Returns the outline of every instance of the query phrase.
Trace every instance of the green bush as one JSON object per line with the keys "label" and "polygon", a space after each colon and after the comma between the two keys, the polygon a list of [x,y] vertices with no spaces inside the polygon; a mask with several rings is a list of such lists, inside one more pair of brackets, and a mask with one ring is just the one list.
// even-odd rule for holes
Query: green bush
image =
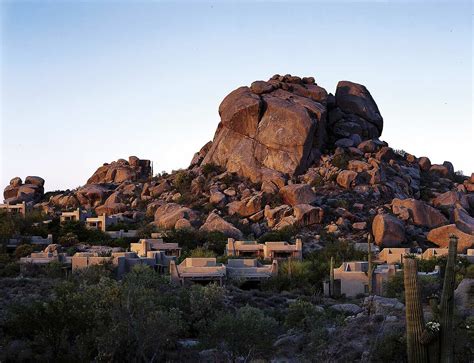
{"label": "green bush", "polygon": [[184,194],[190,191],[191,183],[193,179],[193,178],[192,174],[184,170],[182,170],[177,172],[174,178],[173,184],[176,190],[182,194]]}
{"label": "green bush", "polygon": [[325,184],[324,178],[320,175],[318,175],[320,174],[316,175],[314,179],[312,180],[311,185],[313,187],[318,188],[324,186]]}
{"label": "green bush", "polygon": [[31,254],[34,250],[33,246],[29,244],[23,244],[16,247],[15,252],[15,257],[18,259],[25,257]]}
{"label": "green bush", "polygon": [[203,173],[206,177],[210,175],[211,174],[218,174],[223,172],[224,170],[219,166],[213,163],[209,163],[201,166],[201,169]]}
{"label": "green bush", "polygon": [[288,226],[290,227],[285,227],[280,230],[273,230],[266,233],[261,236],[258,240],[259,243],[262,243],[270,241],[290,241],[295,234],[296,236],[296,234],[298,230],[294,227]]}
{"label": "green bush", "polygon": [[77,235],[72,232],[69,232],[64,235],[62,235],[59,239],[59,245],[60,243],[62,247],[72,247],[76,245],[80,242],[77,236]]}
{"label": "green bush", "polygon": [[228,312],[221,315],[216,319],[205,334],[203,340],[207,346],[216,348],[226,353],[231,361],[235,361],[238,357],[242,357],[246,360],[261,359],[265,359],[270,357],[273,349],[273,343],[278,333],[278,324],[276,320],[267,316],[259,309],[248,306],[239,309],[234,313]]}
{"label": "green bush", "polygon": [[285,319],[285,325],[287,328],[291,328],[308,329],[312,322],[320,313],[316,307],[312,303],[301,299],[298,299],[289,305]]}
{"label": "green bush", "polygon": [[332,160],[332,164],[336,167],[340,169],[346,169],[350,160],[350,159],[349,155],[342,153],[334,156]]}
{"label": "green bush", "polygon": [[404,336],[400,334],[394,333],[387,335],[380,339],[372,350],[372,362],[391,362],[395,363],[402,362],[406,362],[406,340]]}

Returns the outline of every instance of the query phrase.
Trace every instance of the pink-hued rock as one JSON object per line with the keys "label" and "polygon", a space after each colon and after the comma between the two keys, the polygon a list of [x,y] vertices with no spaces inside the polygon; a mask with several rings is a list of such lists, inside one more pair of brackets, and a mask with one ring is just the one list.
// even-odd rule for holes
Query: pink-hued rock
{"label": "pink-hued rock", "polygon": [[88,179],[87,184],[102,183],[114,183],[119,184],[125,181],[135,181],[148,178],[151,174],[151,161],[139,159],[134,156],[130,156],[128,161],[120,159],[109,164],[105,164],[97,169],[92,176]]}
{"label": "pink-hued rock", "polygon": [[[279,187],[283,187],[286,177],[304,173],[311,164],[317,160],[328,143],[345,138],[357,144],[366,139],[380,136],[383,125],[383,120],[370,94],[364,86],[344,80],[338,84],[336,96],[331,98],[335,102],[334,123],[328,126],[326,115],[329,96],[325,90],[317,85],[305,82],[300,77],[277,76],[267,81],[256,81],[249,87],[240,87],[225,97],[219,108],[221,119],[211,146],[200,163],[200,155],[196,155],[192,164],[206,164],[211,163],[225,167],[227,171],[249,178],[253,182],[273,182]],[[271,190],[267,183],[264,189]]]}
{"label": "pink-hued rock", "polygon": [[356,178],[357,176],[357,172],[349,170],[342,170],[338,175],[336,180],[338,185],[339,185],[344,188],[349,189]]}
{"label": "pink-hued rock", "polygon": [[453,210],[453,219],[458,229],[459,229],[465,233],[469,234],[474,235],[474,218],[469,215],[466,210],[461,207],[458,207]]}
{"label": "pink-hued rock", "polygon": [[307,226],[321,223],[323,219],[324,215],[323,209],[319,207],[315,207],[308,204],[300,204],[294,206],[293,210],[295,219],[296,219],[296,223],[300,226]]}
{"label": "pink-hued rock", "polygon": [[228,204],[228,209],[229,215],[237,214],[243,217],[247,217],[252,215],[262,210],[262,193],[245,198],[240,201],[235,201]]}
{"label": "pink-hued rock", "polygon": [[418,161],[419,166],[422,171],[429,171],[431,167],[431,162],[429,158],[425,157],[420,157]]}
{"label": "pink-hued rock", "polygon": [[230,223],[226,221],[221,217],[215,213],[211,213],[207,218],[204,224],[200,227],[200,231],[211,232],[218,231],[216,232],[221,232],[225,235],[237,239],[242,239],[243,237],[242,232]]}
{"label": "pink-hued rock", "polygon": [[429,232],[427,236],[427,240],[435,244],[440,247],[445,248],[449,246],[449,238],[451,234],[457,235],[458,239],[458,252],[464,253],[466,249],[473,247],[474,243],[474,235],[465,233],[457,228],[455,224],[451,224],[433,229]]}
{"label": "pink-hued rock", "polygon": [[391,215],[387,214],[378,214],[374,219],[372,225],[372,231],[376,244],[385,247],[399,247],[401,243],[405,241],[405,227],[402,221]]}
{"label": "pink-hued rock", "polygon": [[284,187],[280,189],[280,193],[286,205],[287,204],[293,206],[300,204],[309,204],[313,203],[316,199],[316,195],[310,186],[306,184],[292,184]]}
{"label": "pink-hued rock", "polygon": [[189,208],[173,203],[168,203],[157,208],[154,215],[154,224],[161,228],[167,229],[171,229],[175,227],[177,221],[181,219],[187,219],[192,223],[196,221],[198,217],[197,212]]}
{"label": "pink-hued rock", "polygon": [[392,202],[392,210],[395,215],[401,214],[406,210],[413,221],[415,225],[431,228],[437,227],[447,223],[448,221],[441,212],[427,204],[422,201],[411,198],[409,199],[401,199],[395,198]]}

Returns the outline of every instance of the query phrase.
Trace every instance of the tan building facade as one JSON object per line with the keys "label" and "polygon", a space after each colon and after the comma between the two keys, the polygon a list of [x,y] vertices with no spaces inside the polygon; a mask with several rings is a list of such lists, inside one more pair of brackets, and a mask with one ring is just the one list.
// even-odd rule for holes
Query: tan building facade
{"label": "tan building facade", "polygon": [[226,252],[227,256],[244,257],[260,258],[268,260],[279,259],[289,259],[302,260],[302,239],[297,239],[295,245],[283,241],[259,243],[256,241],[237,241],[232,238],[229,238],[226,247]]}
{"label": "tan building facade", "polygon": [[381,262],[389,264],[400,263],[402,263],[403,259],[403,256],[410,254],[410,248],[385,248],[380,251],[380,252],[377,257],[377,262]]}
{"label": "tan building facade", "polygon": [[25,217],[27,213],[30,209],[27,205],[25,201],[21,203],[15,204],[0,204],[0,210],[3,210],[13,214],[21,215],[21,216]]}
{"label": "tan building facade", "polygon": [[71,211],[66,211],[61,213],[60,220],[61,223],[70,222],[76,222],[85,221],[88,216],[89,218],[89,214],[87,212],[83,211],[79,208],[75,209],[77,210]]}
{"label": "tan building facade", "polygon": [[200,282],[214,281],[222,285],[226,274],[226,268],[222,263],[217,263],[216,258],[187,258],[177,266],[174,260],[170,262],[170,268],[171,282],[183,285],[187,282],[195,281]]}

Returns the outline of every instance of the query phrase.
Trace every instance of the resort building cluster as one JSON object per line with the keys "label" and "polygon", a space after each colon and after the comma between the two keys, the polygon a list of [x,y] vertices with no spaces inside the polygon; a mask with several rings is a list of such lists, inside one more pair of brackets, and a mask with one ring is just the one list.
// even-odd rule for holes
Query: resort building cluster
{"label": "resort building cluster", "polygon": [[[207,282],[212,281],[221,284],[228,280],[253,281],[262,281],[278,274],[278,263],[282,260],[302,261],[303,257],[303,242],[298,238],[293,245],[285,241],[275,241],[260,243],[256,241],[245,241],[228,238],[225,250],[227,263],[220,263],[216,258],[192,257],[182,258],[179,243],[166,243],[154,232],[151,239],[141,239],[136,243],[131,243],[128,251],[109,248],[104,251],[104,245],[101,249],[96,246],[89,247],[86,251],[78,252],[71,257],[61,251],[61,247],[53,243],[52,234],[44,238],[39,236],[11,238],[7,246],[14,247],[20,244],[27,237],[30,244],[47,246],[43,252],[35,252],[19,261],[25,266],[28,264],[43,265],[53,262],[61,263],[67,270],[78,271],[95,265],[110,264],[115,268],[119,278],[130,271],[136,265],[146,265],[161,274],[169,274],[171,282],[178,284],[185,284],[191,282]],[[430,259],[447,255],[448,248],[429,248],[425,250],[405,248],[385,248],[379,251],[379,247],[370,244],[375,268],[370,275],[368,261],[347,261],[332,269],[332,282],[327,281],[324,285],[325,295],[354,297],[368,293],[371,284],[374,294],[383,295],[385,283],[401,269],[403,257],[409,254],[421,259]],[[137,236],[137,230],[110,231],[106,228],[119,222],[121,217],[103,215],[94,217],[79,208],[69,212],[62,212],[60,219],[62,223],[70,221],[83,222],[87,228],[100,230],[108,234],[113,238]],[[4,209],[25,216],[27,206],[23,203],[16,205],[0,205],[0,209]],[[468,249],[466,254],[461,256],[466,258],[470,263],[474,263],[474,249]],[[367,251],[368,243],[354,243],[354,249]],[[439,266],[434,271],[426,274],[439,275]],[[369,274],[373,280],[369,285]]]}

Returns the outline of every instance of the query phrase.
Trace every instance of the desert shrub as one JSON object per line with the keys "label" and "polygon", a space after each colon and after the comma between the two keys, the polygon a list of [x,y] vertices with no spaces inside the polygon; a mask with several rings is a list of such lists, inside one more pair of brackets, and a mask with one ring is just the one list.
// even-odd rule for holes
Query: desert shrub
{"label": "desert shrub", "polygon": [[71,233],[77,236],[77,239],[81,242],[85,242],[94,245],[106,244],[112,239],[107,234],[100,230],[94,229],[87,229],[83,222],[75,221],[69,221],[62,224],[61,225],[58,232],[57,241]]}
{"label": "desert shrub", "polygon": [[401,149],[394,149],[394,153],[399,156],[403,158],[406,158],[404,157],[408,154],[407,153],[405,150]]}
{"label": "desert shrub", "polygon": [[57,278],[64,277],[66,272],[61,262],[56,261],[52,261],[44,266],[44,274],[48,277],[53,278]]}
{"label": "desert shrub", "polygon": [[222,173],[223,171],[223,169],[219,166],[213,163],[209,163],[201,166],[201,169],[203,173],[206,177],[210,175],[211,174]]}
{"label": "desert shrub", "polygon": [[264,193],[262,200],[262,204],[264,205],[268,205],[272,208],[278,207],[279,206],[285,204],[282,197],[279,193],[272,194],[268,193]]}
{"label": "desert shrub", "polygon": [[320,175],[319,174],[315,176],[313,180],[312,180],[310,185],[313,187],[318,188],[324,186],[325,184],[324,178]]}
{"label": "desert shrub", "polygon": [[340,169],[346,169],[350,160],[350,156],[344,153],[342,153],[334,156],[332,160],[332,164],[336,167]]}
{"label": "desert shrub", "polygon": [[[466,271],[465,278],[474,279],[474,264],[469,265],[466,269]],[[474,327],[474,324],[473,325]],[[474,332],[474,329],[473,330]]]}
{"label": "desert shrub", "polygon": [[400,334],[393,333],[383,337],[383,338],[379,340],[372,351],[372,355],[371,357],[373,362],[406,362],[406,341],[404,335]]}
{"label": "desert shrub", "polygon": [[64,247],[72,247],[76,245],[80,242],[77,236],[77,235],[72,232],[69,232],[59,238],[59,243]]}
{"label": "desert shrub", "polygon": [[189,288],[181,289],[178,294],[173,296],[176,301],[168,303],[172,306],[177,306],[182,313],[183,319],[186,323],[186,330],[193,336],[197,336],[208,330],[210,326],[224,310],[224,289],[216,284],[210,284],[206,286],[193,285]]}
{"label": "desert shrub", "polygon": [[15,261],[10,261],[12,262],[5,263],[4,265],[0,266],[0,277],[12,277],[17,276],[20,272],[20,267],[19,263]]}
{"label": "desert shrub", "polygon": [[192,174],[184,170],[182,170],[177,172],[175,176],[173,181],[173,185],[177,191],[181,193],[182,194],[189,192],[193,178]]}
{"label": "desert shrub", "polygon": [[259,243],[262,243],[270,241],[290,241],[293,236],[297,233],[297,229],[294,227],[289,226],[289,227],[282,228],[281,230],[276,230],[270,231],[262,235],[258,240]]}
{"label": "desert shrub", "polygon": [[223,254],[227,240],[227,237],[223,233],[215,231],[211,232],[198,231],[190,229],[179,229],[177,230],[173,229],[163,233],[163,237],[166,242],[173,243],[179,243],[180,246],[184,251],[193,249],[204,246],[209,250],[214,251],[217,255]]}
{"label": "desert shrub", "polygon": [[158,231],[156,225],[147,223],[144,223],[138,228],[137,233],[137,237],[140,238],[151,238],[151,233],[154,233]]}
{"label": "desert shrub", "polygon": [[349,209],[350,204],[349,204],[348,200],[344,199],[337,199],[335,205],[336,207],[340,207],[345,209]]}
{"label": "desert shrub", "polygon": [[186,257],[216,257],[215,253],[214,252],[207,249],[205,249],[201,247],[198,247],[194,249],[190,251],[189,250],[189,255]]}
{"label": "desert shrub", "polygon": [[[160,276],[150,269],[139,266],[127,275],[126,279],[121,283],[103,276],[99,279],[83,279],[85,275],[78,274],[68,281],[60,284],[50,297],[43,297],[31,302],[11,305],[4,331],[9,341],[20,339],[26,342],[31,349],[36,361],[164,361],[167,354],[175,349],[178,338],[184,334],[184,327],[181,317],[182,313],[172,306],[164,306],[163,295],[158,289],[169,289],[169,284]],[[16,360],[13,355],[5,360]]]}
{"label": "desert shrub", "polygon": [[[421,297],[423,301],[427,301],[427,298],[432,295],[439,295],[442,286],[442,282],[439,277],[431,276],[418,276],[418,280],[420,288]],[[404,289],[403,271],[397,272],[394,276],[390,277],[384,285],[384,289],[386,296],[392,298],[396,298],[403,302],[405,298]]]}
{"label": "desert shrub", "polygon": [[288,328],[294,328],[307,329],[311,324],[311,323],[320,312],[318,310],[311,302],[305,301],[301,299],[298,299],[289,305],[285,319],[285,326]]}
{"label": "desert shrub", "polygon": [[25,257],[31,254],[34,250],[33,246],[29,244],[23,244],[16,247],[15,252],[15,257],[18,259]]}
{"label": "desert shrub", "polygon": [[464,183],[464,182],[467,178],[467,176],[465,176],[462,170],[459,170],[455,172],[453,178],[456,183],[460,184]]}
{"label": "desert shrub", "polygon": [[276,320],[267,316],[259,309],[250,306],[246,306],[239,309],[234,313],[228,312],[221,315],[217,318],[209,328],[203,339],[206,345],[210,347],[214,347],[226,353],[231,361],[235,361],[238,357],[242,357],[247,361],[259,358],[264,359],[270,357],[273,349],[273,343],[278,333],[278,324]]}

